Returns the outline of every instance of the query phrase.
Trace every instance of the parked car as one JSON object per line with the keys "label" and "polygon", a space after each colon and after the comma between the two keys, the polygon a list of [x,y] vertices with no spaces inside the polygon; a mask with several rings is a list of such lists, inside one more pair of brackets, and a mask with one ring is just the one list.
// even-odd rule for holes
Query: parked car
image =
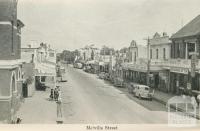
{"label": "parked car", "polygon": [[83,70],[86,72],[91,73],[92,71],[92,69],[90,65],[85,65]]}
{"label": "parked car", "polygon": [[148,98],[146,99],[152,100],[152,97],[154,93],[154,91],[150,89],[151,88],[145,85],[135,85],[134,90],[133,92],[135,96],[141,99],[144,98]]}
{"label": "parked car", "polygon": [[117,77],[115,78],[114,79],[114,86],[119,87],[123,87],[123,79],[118,77]]}
{"label": "parked car", "polygon": [[82,69],[83,68],[83,64],[81,63],[74,63],[73,67],[74,65],[74,68]]}
{"label": "parked car", "polygon": [[105,72],[102,72],[98,75],[100,79],[104,79],[105,77]]}
{"label": "parked car", "polygon": [[135,92],[134,91],[136,87],[138,84],[136,83],[130,82],[132,83],[128,83],[127,89],[128,87],[128,92],[134,94]]}
{"label": "parked car", "polygon": [[104,80],[109,80],[110,78],[110,77],[109,73],[105,73]]}

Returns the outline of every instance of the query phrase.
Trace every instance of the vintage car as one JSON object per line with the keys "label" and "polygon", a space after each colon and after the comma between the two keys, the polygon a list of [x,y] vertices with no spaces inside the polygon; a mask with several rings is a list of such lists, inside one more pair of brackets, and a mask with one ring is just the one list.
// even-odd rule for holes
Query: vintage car
{"label": "vintage car", "polygon": [[117,78],[114,78],[114,86],[119,87],[123,87],[123,79],[119,77],[115,77]]}
{"label": "vintage car", "polygon": [[145,85],[136,85],[134,89],[134,92],[133,92],[135,96],[141,99],[144,98],[151,100],[152,100],[152,97],[154,93],[154,90],[153,90],[149,87]]}
{"label": "vintage car", "polygon": [[104,72],[100,72],[102,73],[98,73],[100,74],[98,75],[100,79],[105,79],[105,77],[106,73]]}
{"label": "vintage car", "polygon": [[104,81],[105,80],[110,80],[110,76],[109,73],[105,73]]}
{"label": "vintage car", "polygon": [[74,68],[81,69],[83,68],[83,64],[81,63],[74,63],[74,66],[73,64]]}

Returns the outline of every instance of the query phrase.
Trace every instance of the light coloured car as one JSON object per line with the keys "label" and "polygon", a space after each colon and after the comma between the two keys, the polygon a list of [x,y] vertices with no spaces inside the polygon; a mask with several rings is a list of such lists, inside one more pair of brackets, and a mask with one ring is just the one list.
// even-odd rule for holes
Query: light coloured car
{"label": "light coloured car", "polygon": [[74,68],[82,69],[83,68],[83,64],[81,63],[74,63]]}
{"label": "light coloured car", "polygon": [[150,100],[152,100],[152,97],[154,93],[155,92],[151,90],[150,87],[149,87],[145,85],[135,85],[134,92],[135,96],[141,99],[142,98],[146,98]]}

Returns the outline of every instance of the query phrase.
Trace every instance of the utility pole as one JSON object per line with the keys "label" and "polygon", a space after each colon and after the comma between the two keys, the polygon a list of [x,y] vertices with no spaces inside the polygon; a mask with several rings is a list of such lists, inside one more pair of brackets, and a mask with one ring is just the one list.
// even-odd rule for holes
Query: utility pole
{"label": "utility pole", "polygon": [[147,81],[146,82],[147,86],[150,86],[150,78],[149,80],[150,72],[150,54],[149,56],[150,51],[149,53],[150,47],[150,41],[149,37],[146,39],[144,40],[147,40],[147,72],[146,79]]}
{"label": "utility pole", "polygon": [[150,48],[149,50],[150,46],[150,40],[148,36],[147,45],[147,55],[148,59],[147,66],[147,86],[151,85],[150,84],[149,76],[150,74],[150,61],[149,52]]}

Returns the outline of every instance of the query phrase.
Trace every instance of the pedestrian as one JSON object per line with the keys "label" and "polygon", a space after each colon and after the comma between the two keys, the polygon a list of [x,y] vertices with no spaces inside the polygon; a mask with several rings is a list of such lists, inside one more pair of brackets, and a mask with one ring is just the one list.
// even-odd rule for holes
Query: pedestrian
{"label": "pedestrian", "polygon": [[197,104],[196,100],[193,94],[191,97],[191,102],[193,106],[194,110],[195,108],[196,110]]}
{"label": "pedestrian", "polygon": [[56,88],[54,90],[54,100],[57,101],[58,99],[58,86],[56,86]]}
{"label": "pedestrian", "polygon": [[197,97],[197,102],[199,109],[200,107],[200,94],[198,94]]}
{"label": "pedestrian", "polygon": [[50,95],[50,99],[53,100],[54,96],[54,89],[51,89]]}
{"label": "pedestrian", "polygon": [[58,94],[58,100],[56,101],[57,105],[57,118],[62,118],[62,102],[61,91],[59,89]]}

